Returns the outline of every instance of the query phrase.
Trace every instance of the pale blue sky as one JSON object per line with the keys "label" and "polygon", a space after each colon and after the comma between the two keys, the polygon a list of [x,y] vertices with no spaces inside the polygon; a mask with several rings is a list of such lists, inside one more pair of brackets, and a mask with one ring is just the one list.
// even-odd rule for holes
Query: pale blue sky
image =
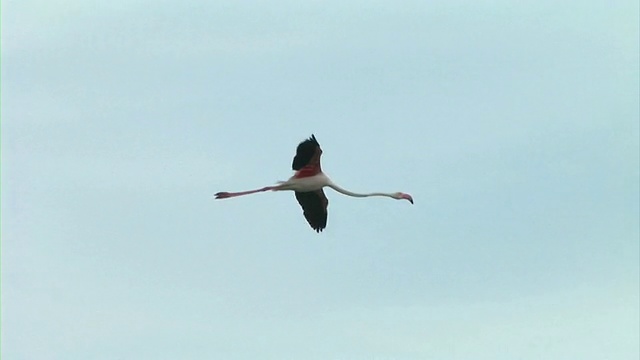
{"label": "pale blue sky", "polygon": [[[2,359],[639,359],[639,96],[638,1],[625,1],[350,1],[153,1],[5,0],[2,6]],[[352,199],[328,190],[330,211],[327,231],[318,235],[308,227],[292,193],[272,193],[214,202],[213,193],[260,187],[288,177],[296,144],[314,132],[324,150],[323,169],[341,186],[356,191],[404,191],[413,194],[417,204],[381,199]]]}

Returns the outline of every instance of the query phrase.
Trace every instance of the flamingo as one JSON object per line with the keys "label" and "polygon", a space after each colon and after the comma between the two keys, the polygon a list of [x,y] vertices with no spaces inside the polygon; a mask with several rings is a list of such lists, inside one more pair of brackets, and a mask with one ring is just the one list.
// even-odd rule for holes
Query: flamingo
{"label": "flamingo", "polygon": [[326,228],[328,200],[323,191],[323,187],[328,187],[344,195],[359,198],[380,196],[400,200],[407,200],[413,205],[413,199],[411,195],[401,192],[388,193],[378,192],[361,194],[344,189],[331,181],[321,170],[320,158],[323,153],[313,133],[310,138],[303,141],[297,146],[296,154],[293,160],[292,168],[295,172],[293,176],[286,181],[279,181],[277,185],[264,187],[257,189],[239,192],[219,192],[215,194],[215,199],[224,199],[268,191],[280,191],[289,190],[295,192],[295,196],[303,211],[304,216],[312,229],[319,233]]}

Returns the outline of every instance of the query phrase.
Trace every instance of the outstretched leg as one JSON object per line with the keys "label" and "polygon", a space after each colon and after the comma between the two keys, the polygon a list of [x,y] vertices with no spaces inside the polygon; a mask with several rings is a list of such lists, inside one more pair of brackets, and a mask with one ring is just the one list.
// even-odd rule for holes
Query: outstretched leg
{"label": "outstretched leg", "polygon": [[223,199],[240,196],[247,195],[255,193],[267,191],[274,190],[278,188],[278,186],[268,186],[260,189],[251,190],[247,191],[239,192],[219,192],[215,194],[215,199]]}

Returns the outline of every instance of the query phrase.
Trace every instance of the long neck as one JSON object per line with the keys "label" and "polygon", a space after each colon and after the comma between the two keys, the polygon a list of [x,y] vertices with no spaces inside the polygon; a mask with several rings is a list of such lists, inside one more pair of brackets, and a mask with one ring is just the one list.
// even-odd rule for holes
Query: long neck
{"label": "long neck", "polygon": [[378,196],[394,198],[393,194],[387,193],[355,193],[340,187],[332,182],[330,182],[327,186],[333,189],[338,192],[348,196],[361,198],[368,197]]}

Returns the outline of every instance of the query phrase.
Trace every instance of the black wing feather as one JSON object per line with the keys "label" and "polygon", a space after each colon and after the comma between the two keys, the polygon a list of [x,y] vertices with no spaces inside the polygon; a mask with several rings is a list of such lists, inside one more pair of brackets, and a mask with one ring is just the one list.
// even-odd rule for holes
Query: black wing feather
{"label": "black wing feather", "polygon": [[309,192],[295,192],[296,198],[303,210],[303,213],[310,226],[317,232],[321,232],[326,227],[327,221],[327,212],[328,200],[321,188],[320,190]]}
{"label": "black wing feather", "polygon": [[294,159],[293,158],[292,168],[296,171],[301,169],[309,163],[316,153],[317,150],[320,146],[316,139],[314,135],[312,136],[298,145]]}

